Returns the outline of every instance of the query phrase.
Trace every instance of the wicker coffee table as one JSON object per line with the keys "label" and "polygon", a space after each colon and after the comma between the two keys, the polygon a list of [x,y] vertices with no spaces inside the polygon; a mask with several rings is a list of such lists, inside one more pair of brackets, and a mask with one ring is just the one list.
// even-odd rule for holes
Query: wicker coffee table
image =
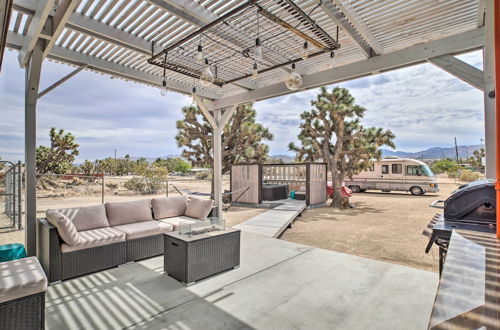
{"label": "wicker coffee table", "polygon": [[173,232],[165,233],[164,246],[164,271],[174,278],[183,283],[188,285],[194,282],[231,269],[238,267],[240,263],[240,230],[229,228],[229,229],[210,232],[191,236],[177,232]]}

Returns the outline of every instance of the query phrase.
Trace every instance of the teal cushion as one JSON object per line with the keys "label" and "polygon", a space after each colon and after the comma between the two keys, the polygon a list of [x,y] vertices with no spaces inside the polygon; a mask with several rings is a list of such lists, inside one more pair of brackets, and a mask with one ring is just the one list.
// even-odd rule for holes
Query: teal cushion
{"label": "teal cushion", "polygon": [[26,257],[26,252],[23,244],[19,243],[12,243],[14,244],[10,244],[0,245],[0,262],[3,262],[13,260],[21,259]]}

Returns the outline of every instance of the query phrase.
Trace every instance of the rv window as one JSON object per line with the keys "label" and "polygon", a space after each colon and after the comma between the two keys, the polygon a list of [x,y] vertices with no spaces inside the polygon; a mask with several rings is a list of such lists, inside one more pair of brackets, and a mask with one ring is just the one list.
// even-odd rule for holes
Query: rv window
{"label": "rv window", "polygon": [[422,171],[418,165],[407,165],[406,168],[406,173],[407,175],[420,176],[422,175]]}
{"label": "rv window", "polygon": [[389,174],[389,165],[382,165],[382,174]]}
{"label": "rv window", "polygon": [[392,174],[401,174],[402,172],[402,164],[392,164]]}

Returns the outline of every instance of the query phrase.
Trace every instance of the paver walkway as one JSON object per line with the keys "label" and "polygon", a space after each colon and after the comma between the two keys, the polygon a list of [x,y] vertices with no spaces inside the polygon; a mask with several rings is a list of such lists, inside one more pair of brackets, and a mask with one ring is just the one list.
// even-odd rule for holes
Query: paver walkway
{"label": "paver walkway", "polygon": [[244,231],[259,234],[267,237],[271,237],[275,238],[280,236],[283,231],[294,221],[297,216],[299,216],[306,207],[305,201],[299,200],[286,199],[272,202],[272,204],[277,204],[277,206],[233,227]]}

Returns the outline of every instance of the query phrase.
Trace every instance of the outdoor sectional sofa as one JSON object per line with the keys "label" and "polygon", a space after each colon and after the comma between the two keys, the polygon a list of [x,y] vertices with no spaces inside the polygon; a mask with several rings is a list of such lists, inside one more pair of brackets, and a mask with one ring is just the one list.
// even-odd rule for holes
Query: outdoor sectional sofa
{"label": "outdoor sectional sofa", "polygon": [[46,218],[37,219],[37,255],[50,283],[56,282],[114,267],[134,261],[152,257],[163,254],[164,250],[164,232],[179,230],[182,222],[190,224],[208,221],[207,217],[215,213],[213,207],[213,201],[194,198],[188,199],[185,195],[176,197],[158,198],[126,202],[109,202],[103,205],[53,210],[47,210]]}

